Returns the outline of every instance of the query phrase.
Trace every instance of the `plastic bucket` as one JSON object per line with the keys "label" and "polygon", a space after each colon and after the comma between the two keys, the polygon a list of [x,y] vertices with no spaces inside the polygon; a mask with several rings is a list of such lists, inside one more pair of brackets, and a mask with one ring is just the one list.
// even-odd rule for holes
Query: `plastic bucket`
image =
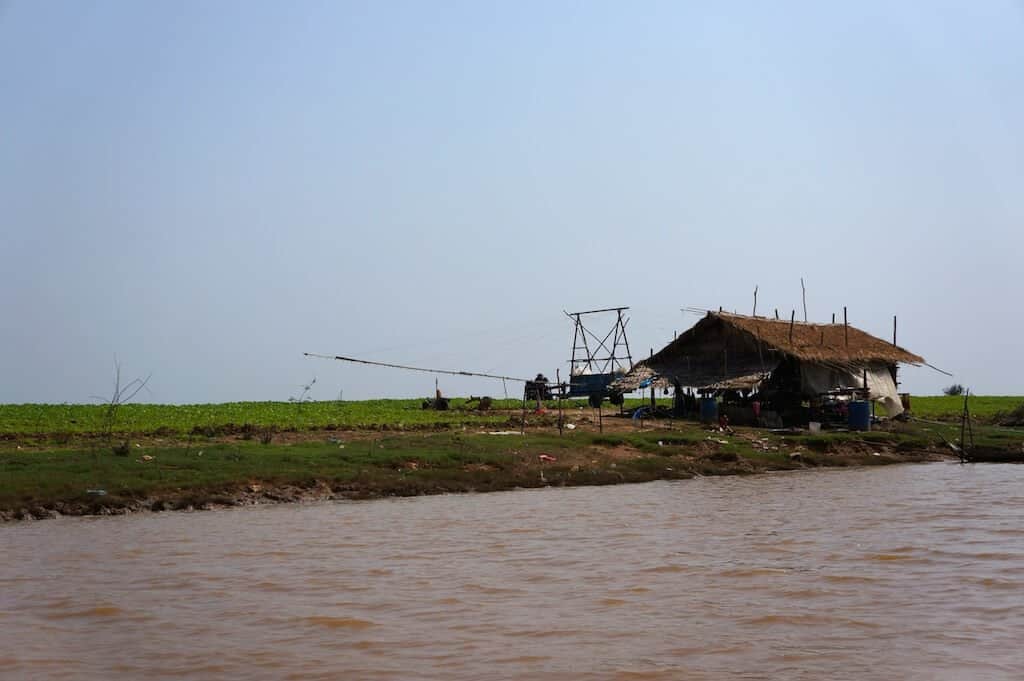
{"label": "plastic bucket", "polygon": [[810,433],[820,433],[821,429],[821,423],[812,421],[808,423],[808,429]]}

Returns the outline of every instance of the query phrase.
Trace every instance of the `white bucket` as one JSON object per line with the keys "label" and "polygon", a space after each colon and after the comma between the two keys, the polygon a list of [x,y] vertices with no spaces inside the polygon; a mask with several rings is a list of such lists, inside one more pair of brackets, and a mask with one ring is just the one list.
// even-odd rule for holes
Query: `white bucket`
{"label": "white bucket", "polygon": [[810,433],[819,433],[821,430],[821,423],[812,421],[808,425],[808,429]]}

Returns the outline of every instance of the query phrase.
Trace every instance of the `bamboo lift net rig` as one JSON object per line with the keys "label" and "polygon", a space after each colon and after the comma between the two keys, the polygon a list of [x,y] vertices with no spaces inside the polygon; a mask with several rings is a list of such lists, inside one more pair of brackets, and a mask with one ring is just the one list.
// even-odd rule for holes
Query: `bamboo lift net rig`
{"label": "bamboo lift net rig", "polygon": [[[541,381],[516,377],[480,372],[461,370],[437,369],[362,359],[338,355],[330,355],[318,353],[304,352],[303,356],[311,358],[333,360],[351,363],[425,373],[470,377],[480,377],[501,380],[503,384],[507,381],[518,382],[524,385],[522,404],[521,432],[525,434],[527,394],[529,386],[533,385],[542,384],[547,388],[556,387],[558,396],[558,422],[559,434],[563,432],[564,420],[562,406],[562,399],[563,387],[559,382]],[[538,406],[540,401],[538,397]]]}

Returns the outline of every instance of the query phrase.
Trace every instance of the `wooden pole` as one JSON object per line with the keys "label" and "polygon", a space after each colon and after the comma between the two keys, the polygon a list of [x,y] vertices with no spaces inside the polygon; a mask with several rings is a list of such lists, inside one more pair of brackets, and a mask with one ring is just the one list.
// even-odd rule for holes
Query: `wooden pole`
{"label": "wooden pole", "polygon": [[[652,412],[656,406],[656,397],[655,388],[653,380],[651,386],[651,391],[650,395]],[[650,350],[650,357],[653,357],[653,347]]]}
{"label": "wooden pole", "polygon": [[795,317],[795,309],[791,313],[791,320],[789,332],[789,341],[792,345],[793,341],[793,336]]}
{"label": "wooden pole", "polygon": [[801,277],[802,298],[803,304],[804,320],[805,324],[808,320],[806,301],[806,291],[803,278]]}
{"label": "wooden pole", "polygon": [[526,408],[527,400],[527,391],[526,386],[530,384],[524,382],[524,388],[522,402],[521,430],[521,435],[525,435]]}
{"label": "wooden pole", "polygon": [[757,301],[758,286],[756,284],[753,295],[753,309],[752,316],[756,317]]}
{"label": "wooden pole", "polygon": [[834,325],[836,321],[835,317],[835,313],[832,313],[832,322],[830,322]]}
{"label": "wooden pole", "polygon": [[894,314],[893,321],[893,345],[896,346],[897,344],[897,318]]}
{"label": "wooden pole", "polygon": [[968,411],[968,404],[967,397],[969,393],[970,392],[965,390],[963,411],[961,417],[960,440],[960,457],[961,463],[965,462],[967,458],[965,438],[965,432],[967,421],[969,416]]}
{"label": "wooden pole", "polygon": [[778,310],[777,307],[774,311],[775,315],[775,319],[778,320],[779,318]]}
{"label": "wooden pole", "polygon": [[848,347],[848,327],[847,308],[845,305],[843,309],[844,329],[844,333],[845,343]]}
{"label": "wooden pole", "polygon": [[558,407],[558,427],[560,436],[563,436],[564,420],[563,414],[562,395],[560,376],[560,369],[556,368],[556,388],[558,391],[557,409]]}

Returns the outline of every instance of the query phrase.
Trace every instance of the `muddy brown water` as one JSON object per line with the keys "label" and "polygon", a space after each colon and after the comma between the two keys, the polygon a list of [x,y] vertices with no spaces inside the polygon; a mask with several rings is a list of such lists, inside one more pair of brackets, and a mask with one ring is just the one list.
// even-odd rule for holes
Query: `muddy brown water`
{"label": "muddy brown water", "polygon": [[0,526],[0,679],[721,679],[1012,679],[1024,674],[1024,466],[938,464],[831,470],[631,485],[283,506],[106,518],[71,518]]}

